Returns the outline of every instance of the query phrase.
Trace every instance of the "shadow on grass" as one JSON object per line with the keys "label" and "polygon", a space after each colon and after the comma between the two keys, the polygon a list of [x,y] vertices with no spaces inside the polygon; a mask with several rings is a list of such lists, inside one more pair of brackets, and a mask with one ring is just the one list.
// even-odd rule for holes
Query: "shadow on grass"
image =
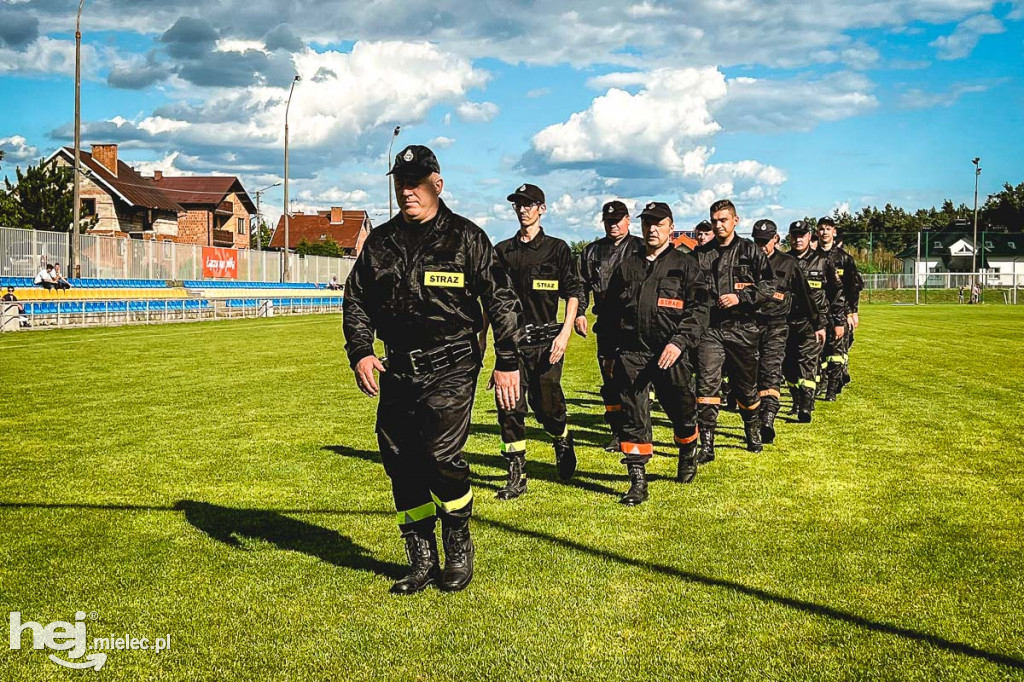
{"label": "shadow on grass", "polygon": [[275,511],[232,508],[191,500],[181,500],[173,508],[184,512],[184,518],[191,525],[213,539],[235,548],[244,549],[241,538],[264,540],[283,550],[300,552],[339,567],[367,571],[395,580],[403,576],[407,569],[403,565],[378,560],[366,549],[336,531],[289,517]]}

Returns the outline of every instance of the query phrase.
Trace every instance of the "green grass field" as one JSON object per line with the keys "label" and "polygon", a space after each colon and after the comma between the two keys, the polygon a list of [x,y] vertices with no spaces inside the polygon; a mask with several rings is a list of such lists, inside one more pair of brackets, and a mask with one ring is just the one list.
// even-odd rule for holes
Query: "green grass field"
{"label": "green grass field", "polygon": [[[983,680],[1024,678],[1024,491],[1021,394],[1024,383],[1024,309],[1004,306],[863,307],[852,363],[854,381],[836,404],[821,404],[812,425],[782,424],[777,444],[758,456],[742,451],[739,417],[726,413],[718,458],[688,487],[674,483],[675,458],[655,455],[651,501],[632,510],[615,503],[627,482],[617,456],[605,453],[593,338],[570,344],[565,383],[582,471],[569,485],[557,482],[550,446],[535,424],[530,433],[530,492],[518,501],[499,503],[492,494],[503,478],[493,400],[481,385],[468,449],[476,490],[477,575],[467,592],[395,597],[386,592],[405,562],[373,430],[376,402],[358,393],[344,357],[338,316],[12,334],[0,337],[0,615],[12,611],[44,625],[86,611],[88,636],[172,637],[168,651],[112,651],[101,672],[67,670],[47,660],[49,651],[0,647],[0,680],[80,679],[141,680],[675,680],[816,679]],[[671,434],[662,415],[655,433],[662,454],[671,454]]]}

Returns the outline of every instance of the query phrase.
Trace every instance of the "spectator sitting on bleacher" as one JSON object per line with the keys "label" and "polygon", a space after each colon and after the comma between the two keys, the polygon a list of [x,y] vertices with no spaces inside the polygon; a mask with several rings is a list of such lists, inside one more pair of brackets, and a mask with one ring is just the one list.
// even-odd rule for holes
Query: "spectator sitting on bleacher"
{"label": "spectator sitting on bleacher", "polygon": [[[7,286],[7,292],[0,299],[4,302],[17,302],[18,298],[14,293],[14,286]],[[17,306],[19,314],[20,327],[31,327],[27,317],[24,314],[24,306],[18,302]]]}
{"label": "spectator sitting on bleacher", "polygon": [[66,290],[71,288],[71,286],[67,279],[63,276],[60,264],[55,262],[53,265],[54,270],[52,276],[54,287],[60,290]]}
{"label": "spectator sitting on bleacher", "polygon": [[51,290],[55,288],[53,277],[53,266],[50,264],[46,264],[45,266],[40,268],[34,279],[34,284],[42,287],[47,290]]}
{"label": "spectator sitting on bleacher", "polygon": [[327,287],[330,290],[341,290],[342,286],[339,281],[337,275],[332,274],[330,281]]}

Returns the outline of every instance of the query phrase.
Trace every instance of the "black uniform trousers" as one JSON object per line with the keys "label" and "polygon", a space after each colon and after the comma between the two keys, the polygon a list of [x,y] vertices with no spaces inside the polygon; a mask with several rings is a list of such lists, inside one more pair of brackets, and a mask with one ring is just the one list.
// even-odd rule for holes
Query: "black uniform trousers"
{"label": "black uniform trousers", "polygon": [[[815,336],[813,325],[806,318],[798,321],[790,322],[783,371],[784,377],[795,397],[797,393],[809,398],[814,396],[817,386],[818,364],[822,346]],[[813,409],[813,401],[807,400],[805,405],[808,412]]]}
{"label": "black uniform trousers", "polygon": [[789,325],[785,319],[766,318],[759,321],[759,355],[758,378],[758,396],[763,400],[773,402],[777,405],[781,395],[780,390],[783,379],[783,364],[786,353]]}
{"label": "black uniform trousers", "polygon": [[616,359],[613,376],[622,404],[621,450],[624,464],[645,464],[653,454],[653,439],[650,392],[652,385],[657,399],[673,426],[674,440],[677,445],[687,445],[696,441],[698,437],[696,421],[696,401],[693,389],[693,371],[689,354],[684,352],[673,366],[664,371],[657,366],[659,354],[624,352]]}
{"label": "black uniform trousers", "polygon": [[556,438],[565,437],[567,428],[567,414],[564,394],[560,383],[564,358],[553,365],[549,362],[550,344],[524,346],[519,349],[521,395],[513,409],[507,410],[497,405],[502,442],[502,452],[505,456],[526,451],[525,420],[527,413],[527,402],[546,432]]}
{"label": "black uniform trousers", "polygon": [[623,419],[621,402],[619,390],[612,376],[606,374],[605,365],[599,353],[597,358],[602,380],[600,391],[605,411],[604,418],[614,436],[621,437],[621,428]]}
{"label": "black uniform trousers", "polygon": [[716,426],[721,403],[720,393],[723,371],[729,372],[730,388],[744,421],[756,419],[759,405],[757,382],[759,353],[758,349],[759,329],[754,320],[725,320],[718,326],[709,328],[702,339],[698,351],[697,391],[698,421],[702,427],[712,428]]}
{"label": "black uniform trousers", "polygon": [[469,465],[463,457],[463,449],[467,440],[480,365],[479,354],[473,354],[444,369],[428,375],[403,374],[390,371],[380,374],[380,401],[378,406],[376,432],[385,470],[391,480],[399,526],[407,526],[421,522],[433,524],[437,513],[466,518],[471,514],[473,497],[469,482]]}
{"label": "black uniform trousers", "polygon": [[841,376],[847,361],[851,326],[847,320],[843,323],[844,333],[843,338],[836,338],[834,329],[831,325],[827,327],[827,338],[822,352],[821,363],[821,375],[826,378],[832,375],[837,375]]}

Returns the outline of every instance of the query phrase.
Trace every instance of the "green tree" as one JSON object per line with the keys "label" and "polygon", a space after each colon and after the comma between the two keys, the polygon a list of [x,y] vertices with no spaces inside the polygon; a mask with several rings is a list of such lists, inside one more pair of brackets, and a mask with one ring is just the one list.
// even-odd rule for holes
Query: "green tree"
{"label": "green tree", "polygon": [[572,254],[577,257],[581,254],[583,250],[590,242],[583,240],[578,240],[576,241],[571,241],[569,244]]}
{"label": "green tree", "polygon": [[[4,178],[6,199],[0,200],[0,212],[7,221],[7,226],[47,231],[67,232],[72,221],[73,205],[72,180],[74,170],[65,166],[39,164],[27,167],[24,172],[19,167],[15,169],[16,181],[13,185],[8,178]],[[96,222],[92,220],[80,221],[79,230],[83,231]],[[16,210],[11,207],[12,201],[19,206]]]}
{"label": "green tree", "polygon": [[1005,227],[1014,232],[1024,230],[1024,182],[1014,186],[1008,182],[1003,184],[1003,190],[989,196],[984,205],[979,211],[979,221],[987,227]]}
{"label": "green tree", "polygon": [[257,244],[256,238],[258,234],[259,239],[258,243],[263,250],[267,249],[273,233],[271,229],[266,222],[261,219],[258,231],[251,236],[250,243],[250,248],[255,249]]}
{"label": "green tree", "polygon": [[312,242],[302,239],[296,247],[295,252],[302,255],[337,257],[339,258],[346,255],[344,250],[337,242],[330,238],[322,242]]}

